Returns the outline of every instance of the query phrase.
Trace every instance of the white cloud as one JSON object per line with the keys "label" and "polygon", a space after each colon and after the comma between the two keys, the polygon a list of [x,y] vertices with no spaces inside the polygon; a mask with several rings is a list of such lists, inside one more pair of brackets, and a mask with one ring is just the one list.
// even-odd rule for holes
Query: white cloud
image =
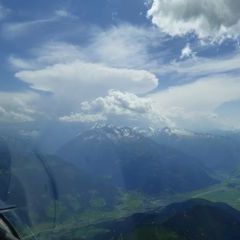
{"label": "white cloud", "polygon": [[[149,54],[149,49],[154,46],[162,47],[163,38],[163,34],[160,33],[153,28],[136,27],[126,24],[117,27],[113,27],[106,31],[102,31],[96,34],[93,43],[88,46],[87,50],[88,54],[90,53],[91,58],[97,61],[104,62],[104,63],[113,67],[123,67],[142,68],[146,69],[155,63]],[[161,58],[158,58],[158,64],[161,60]],[[163,56],[165,51],[161,51]]]}
{"label": "white cloud", "polygon": [[[155,34],[149,29],[135,27],[128,25],[122,25],[118,27],[112,27],[105,31],[98,29],[91,30],[91,40],[84,48],[79,45],[75,45],[61,42],[47,42],[42,46],[28,51],[31,57],[24,59],[15,55],[9,57],[9,62],[16,72],[15,76],[22,81],[30,85],[32,89],[48,91],[51,95],[45,95],[40,99],[37,107],[49,114],[45,114],[55,118],[60,116],[71,115],[71,112],[78,112],[80,103],[84,101],[90,101],[103,96],[107,95],[110,89],[115,89],[119,91],[127,91],[136,94],[145,94],[158,86],[158,78],[152,73],[143,69],[147,68],[147,64],[152,64],[147,51],[149,45],[154,44],[160,44],[153,41],[153,34],[162,35],[156,32]],[[96,116],[88,116],[82,117],[82,121],[99,120],[103,118],[99,114]]]}
{"label": "white cloud", "polygon": [[240,96],[240,79],[238,78],[229,77],[224,75],[225,76],[221,76],[201,79],[195,82],[186,84],[185,85],[172,87],[165,91],[156,94],[157,98],[163,107],[167,107],[172,106],[183,107],[192,110],[196,109],[201,110],[213,110],[222,104],[222,103],[238,99]]}
{"label": "white cloud", "polygon": [[12,10],[5,8],[0,2],[0,20],[1,20],[5,19],[10,12]]}
{"label": "white cloud", "polygon": [[136,126],[146,125],[155,126],[164,126],[169,125],[173,126],[173,123],[161,113],[153,108],[153,101],[149,98],[139,97],[131,93],[118,91],[114,90],[110,90],[106,96],[97,98],[92,101],[88,101],[81,103],[80,107],[80,111],[77,113],[73,113],[68,116],[61,117],[60,120],[63,121],[72,122],[76,121],[83,122],[97,122],[101,121],[114,123],[119,122],[122,124],[127,123],[127,124],[131,123]]}
{"label": "white cloud", "polygon": [[151,108],[151,103],[149,99],[137,97],[137,96],[131,93],[118,91],[114,90],[110,90],[107,96],[105,97],[100,97],[90,102],[83,102],[81,105],[81,109],[86,112],[102,112],[113,113],[117,115],[127,114],[131,112],[142,114],[149,112]]}
{"label": "white cloud", "polygon": [[38,70],[21,71],[16,73],[16,77],[27,83],[31,84],[34,89],[49,91],[53,93],[57,97],[65,99],[63,100],[70,99],[80,101],[94,98],[105,95],[109,89],[116,89],[122,91],[127,90],[134,93],[145,93],[155,88],[158,84],[158,80],[155,75],[143,70],[113,68],[98,64],[89,63],[78,61],[64,64],[57,64]]}
{"label": "white cloud", "polygon": [[[153,65],[157,66],[161,61],[162,57],[166,54],[166,49],[163,49],[164,36],[155,28],[137,27],[127,24],[110,27],[109,29],[105,30],[97,28],[91,28],[88,32],[89,36],[88,44],[84,45],[84,47],[80,45],[61,42],[46,42],[45,44],[30,51],[32,58],[26,59],[21,59],[22,61],[27,62],[33,66],[31,67],[39,68],[53,64],[60,63],[64,63],[77,60],[94,63],[100,63],[110,67],[119,68],[144,69],[150,69]],[[161,51],[158,54],[157,60],[153,59],[149,52],[154,47],[160,47]],[[14,56],[14,60],[20,60],[18,56]]]}
{"label": "white cloud", "polygon": [[176,74],[178,77],[182,75],[191,79],[192,80],[197,80],[200,76],[209,75],[217,75],[227,73],[232,73],[236,72],[240,70],[240,66],[239,64],[240,60],[240,56],[239,52],[237,52],[233,55],[223,57],[215,58],[208,59],[210,58],[208,58],[198,57],[194,55],[196,57],[188,59],[184,61],[176,62],[176,61],[169,63],[171,64],[164,65],[160,68],[153,70],[153,72],[166,75],[171,74]]}
{"label": "white cloud", "polygon": [[8,59],[8,61],[12,67],[13,67],[18,70],[21,69],[31,69],[33,68],[32,64],[28,61],[26,61],[20,58],[14,56],[10,56]]}
{"label": "white cloud", "polygon": [[30,92],[21,93],[13,92],[9,92],[7,93],[1,92],[0,97],[0,121],[3,122],[24,122],[33,121],[38,114],[32,105],[37,98],[38,96]]}
{"label": "white cloud", "polygon": [[162,31],[171,35],[172,36],[181,36],[188,33],[195,32],[201,39],[208,38],[214,39],[226,37],[235,37],[239,35],[240,25],[240,4],[239,0],[207,0],[169,0],[171,1],[163,0],[153,0],[153,4],[148,12],[148,16],[151,17],[153,23],[159,27]]}
{"label": "white cloud", "polygon": [[[237,121],[230,120],[218,113],[217,109],[226,103],[238,100],[240,99],[240,78],[225,74],[209,76],[187,84],[170,88],[153,94],[149,94],[145,97],[140,97],[133,93],[125,92],[129,90],[124,88],[115,90],[108,90],[112,82],[107,82],[104,91],[100,90],[99,94],[93,93],[86,93],[87,89],[91,90],[91,84],[87,81],[87,87],[83,85],[82,80],[78,83],[79,79],[71,76],[79,76],[79,74],[70,74],[64,69],[62,73],[63,65],[52,72],[52,68],[47,74],[51,77],[51,81],[41,81],[46,78],[45,71],[43,75],[35,74],[35,71],[27,71],[27,75],[22,77],[30,76],[28,83],[33,83],[35,88],[44,88],[53,92],[53,99],[49,99],[42,105],[50,105],[54,108],[60,108],[56,115],[60,121],[69,122],[105,122],[125,124],[131,124],[134,126],[148,126],[157,127],[168,126],[192,129],[221,128],[228,128],[232,127],[232,123]],[[101,79],[101,74],[93,68],[96,64],[90,64],[91,67],[89,71],[97,73],[97,80]],[[97,84],[92,77],[92,88],[96,89]],[[104,66],[104,73],[117,69],[110,68],[106,70]],[[77,63],[74,69],[80,67],[82,63]],[[61,79],[60,75],[68,76],[67,85],[65,76]],[[197,72],[202,70],[207,66],[203,65]],[[124,73],[119,72],[121,81]],[[127,76],[133,76],[127,71],[126,72]],[[69,105],[65,105],[67,101],[70,101]],[[216,64],[209,62],[210,66]],[[116,75],[111,79],[117,79]],[[104,82],[106,81],[105,77],[102,77]],[[53,76],[57,72],[56,78]]]}
{"label": "white cloud", "polygon": [[31,30],[33,30],[42,25],[52,22],[56,20],[55,18],[49,18],[47,19],[42,19],[29,21],[21,22],[12,22],[6,23],[3,25],[2,32],[4,37],[7,38],[13,38],[23,34],[27,33]]}
{"label": "white cloud", "polygon": [[58,9],[60,10],[56,10],[55,13],[57,16],[62,17],[68,17],[72,15],[65,9]]}
{"label": "white cloud", "polygon": [[53,42],[49,42],[38,48],[30,51],[31,57],[28,59],[23,59],[16,56],[10,56],[9,63],[18,71],[15,76],[23,81],[31,84],[34,89],[48,90],[54,94],[55,98],[61,99],[70,103],[82,101],[106,95],[109,89],[116,89],[122,91],[127,91],[139,94],[145,93],[152,90],[158,86],[158,80],[155,75],[148,71],[142,69],[148,69],[148,65],[153,65],[152,61],[149,57],[148,48],[155,44],[159,44],[159,38],[157,41],[154,36],[160,34],[149,29],[138,27],[134,27],[126,24],[116,27],[112,27],[105,31],[98,29],[91,30],[92,34],[92,38],[88,45],[84,47],[67,43]]}
{"label": "white cloud", "polygon": [[190,57],[194,57],[195,55],[195,54],[192,50],[189,44],[188,44],[182,49],[180,59],[185,59]]}
{"label": "white cloud", "polygon": [[97,114],[93,114],[77,113],[73,113],[69,115],[67,115],[59,118],[60,121],[65,122],[75,122],[90,123],[94,123],[98,122],[107,121],[107,118],[101,113]]}
{"label": "white cloud", "polygon": [[[239,53],[229,57],[212,59],[193,57],[194,53],[188,44],[182,51],[182,61],[164,65],[152,61],[148,49],[160,39],[156,36],[151,38],[152,31],[147,31],[126,25],[102,31],[98,29],[89,43],[85,48],[73,44],[51,42],[31,51],[32,57],[28,59],[22,59],[16,56],[12,56],[9,61],[14,68],[18,70],[15,76],[21,80],[31,85],[33,89],[50,91],[51,95],[44,95],[32,104],[35,110],[45,113],[45,116],[67,122],[112,122],[120,122],[127,125],[128,123],[137,126],[142,124],[159,127],[166,125],[189,128],[197,128],[209,126],[219,127],[230,123],[222,118],[216,110],[224,103],[240,99],[240,88],[239,79],[227,73],[239,70],[239,63],[240,57]],[[139,97],[139,93],[145,94],[158,86],[158,80],[154,72],[163,75],[174,74],[178,77],[187,77],[182,80],[182,86],[176,86],[154,94],[150,94],[146,97]],[[201,76],[208,76],[208,78],[197,80]],[[152,72],[142,69],[152,69]],[[188,80],[196,82],[187,83]]]}
{"label": "white cloud", "polygon": [[156,109],[162,109],[170,119],[180,125],[180,127],[191,128],[222,127],[228,126],[228,122],[223,119],[218,115],[217,110],[220,106],[227,102],[235,101],[240,99],[240,79],[237,77],[230,77],[226,75],[221,76],[204,78],[197,81],[180,86],[171,87],[170,89],[147,96],[153,100],[153,107]]}
{"label": "white cloud", "polygon": [[[56,10],[54,14],[54,15],[51,16],[47,18],[28,20],[30,21],[12,22],[7,22],[3,24],[2,29],[2,35],[6,38],[14,38],[28,33],[45,26],[50,23],[57,22],[57,21],[62,19],[63,18],[75,18],[75,16],[63,9],[59,10]],[[0,7],[0,20],[1,18],[1,5]]]}
{"label": "white cloud", "polygon": [[0,107],[0,121],[3,122],[26,122],[33,121],[33,118],[27,115],[23,114],[19,112],[10,111],[3,109],[5,108]]}
{"label": "white cloud", "polygon": [[31,69],[31,70],[35,69],[36,70],[51,66],[55,64],[61,63],[63,64],[73,62],[77,60],[82,61],[86,61],[88,60],[86,55],[88,55],[80,46],[66,43],[62,42],[48,42],[43,45],[39,47],[30,50],[30,55],[31,53],[32,57],[24,59],[14,55],[9,57],[8,60],[9,64],[17,70],[27,70]]}
{"label": "white cloud", "polygon": [[68,18],[75,19],[75,20],[79,18],[75,15],[71,13],[71,12],[64,8],[60,9],[58,9],[55,11],[55,15],[59,18]]}

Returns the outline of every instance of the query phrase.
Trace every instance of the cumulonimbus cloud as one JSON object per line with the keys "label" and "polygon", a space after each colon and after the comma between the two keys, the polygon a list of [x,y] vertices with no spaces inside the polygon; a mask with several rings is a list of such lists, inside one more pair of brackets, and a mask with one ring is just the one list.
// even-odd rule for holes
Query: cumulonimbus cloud
{"label": "cumulonimbus cloud", "polygon": [[[37,108],[44,112],[46,112],[49,118],[57,118],[64,115],[68,116],[73,112],[78,112],[81,102],[93,100],[107,95],[110,89],[115,89],[121,92],[125,91],[135,94],[145,94],[158,86],[158,79],[154,73],[145,68],[149,61],[147,52],[148,44],[151,44],[150,39],[154,38],[151,31],[144,28],[139,28],[127,25],[111,28],[106,31],[99,31],[94,32],[92,41],[84,48],[79,45],[75,45],[61,42],[48,42],[37,49],[32,49],[29,54],[33,57],[27,58],[21,58],[15,55],[9,57],[9,62],[16,71],[15,77],[24,82],[30,85],[30,89],[47,91],[48,93],[41,96],[37,104]],[[81,117],[82,121],[95,121],[103,119],[100,115],[88,116]],[[81,118],[78,114],[77,119]]]}
{"label": "cumulonimbus cloud", "polygon": [[158,80],[155,75],[147,71],[121,68],[113,68],[99,64],[82,62],[77,60],[73,62],[57,64],[38,70],[21,71],[16,74],[16,77],[27,83],[31,84],[34,89],[52,92],[56,97],[65,98],[75,98],[79,100],[83,100],[92,99],[100,96],[104,96],[110,89],[117,89],[121,91],[127,90],[136,94],[145,93],[152,90],[158,86]]}
{"label": "cumulonimbus cloud", "polygon": [[[32,89],[48,91],[52,94],[39,94],[38,102],[20,97],[26,103],[22,108],[28,108],[33,106],[37,113],[41,111],[50,119],[59,119],[65,122],[117,122],[127,125],[131,122],[136,126],[142,124],[160,127],[166,125],[190,128],[195,128],[200,125],[206,127],[213,123],[214,127],[225,120],[216,116],[216,110],[225,103],[240,99],[240,88],[239,81],[232,72],[239,71],[239,53],[230,58],[212,59],[203,59],[196,57],[183,61],[155,67],[148,69],[145,65],[150,58],[144,44],[135,45],[135,37],[139,36],[139,32],[127,27],[126,31],[122,29],[114,29],[99,35],[95,38],[94,44],[90,44],[85,50],[78,45],[49,43],[45,47],[38,50],[31,59],[23,59],[13,56],[8,60],[17,71],[15,76],[26,83],[30,84]],[[184,75],[184,82],[180,85],[157,92],[158,81],[157,74],[166,76],[174,72],[177,77]],[[182,51],[183,58],[194,54],[188,45]],[[155,89],[154,94],[146,95],[148,91]],[[136,65],[132,64],[134,59],[140,60]],[[39,117],[28,112],[28,116]],[[15,105],[7,108],[14,109]],[[140,68],[143,64],[147,68]],[[195,80],[188,83],[188,79]],[[4,108],[1,114],[5,114]],[[207,76],[205,80],[201,78]],[[124,35],[125,31],[128,36]],[[118,44],[115,46],[116,40]],[[142,36],[142,29],[140,35]]]}
{"label": "cumulonimbus cloud", "polygon": [[201,39],[207,38],[214,39],[229,37],[236,37],[239,35],[240,25],[240,1],[238,0],[175,0],[153,0],[153,4],[148,12],[148,16],[152,19],[152,22],[160,28],[164,32],[173,36],[181,36],[193,32]]}
{"label": "cumulonimbus cloud", "polygon": [[86,123],[99,122],[108,122],[112,123],[121,122],[121,124],[126,123],[126,124],[133,123],[138,126],[142,124],[152,126],[156,125],[160,126],[173,125],[173,123],[161,112],[153,108],[153,103],[150,98],[135,96],[137,95],[127,92],[123,92],[116,90],[110,90],[106,96],[97,98],[92,101],[86,101],[81,103],[79,111],[66,116],[60,117],[60,121],[67,122],[82,122]]}

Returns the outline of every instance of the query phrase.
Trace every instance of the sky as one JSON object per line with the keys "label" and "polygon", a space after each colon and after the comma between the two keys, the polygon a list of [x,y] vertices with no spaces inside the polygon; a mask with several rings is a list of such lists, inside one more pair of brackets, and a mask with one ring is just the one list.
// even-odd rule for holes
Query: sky
{"label": "sky", "polygon": [[165,126],[197,130],[217,129],[232,130],[240,128],[240,48],[239,40],[240,26],[240,4],[239,0],[124,0],[31,0],[0,0],[0,7],[0,122],[12,123],[48,121],[91,123],[108,123],[146,127],[160,128]]}

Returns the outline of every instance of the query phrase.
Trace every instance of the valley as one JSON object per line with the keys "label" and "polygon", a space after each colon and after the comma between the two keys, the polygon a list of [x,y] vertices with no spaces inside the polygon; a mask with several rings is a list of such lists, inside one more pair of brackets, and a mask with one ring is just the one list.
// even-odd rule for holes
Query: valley
{"label": "valley", "polygon": [[[24,146],[23,141],[5,137],[4,141],[9,147],[9,152],[5,149],[1,156],[2,160],[6,155],[5,165],[13,178],[9,187],[12,193],[7,196],[7,203],[12,204],[17,204],[17,212],[26,226],[31,226],[31,231],[40,239],[46,239],[54,232],[55,239],[103,240],[108,232],[101,224],[105,223],[109,224],[131,218],[137,214],[143,215],[153,213],[159,214],[171,204],[184,202],[190,200],[206,199],[212,203],[223,202],[240,211],[240,173],[237,158],[237,152],[228,160],[232,163],[216,169],[205,163],[206,159],[190,152],[192,145],[196,144],[205,151],[205,143],[201,146],[200,142],[209,141],[209,135],[178,135],[166,134],[166,130],[162,131],[157,140],[155,135],[149,135],[130,128],[117,128],[109,126],[84,131],[70,141],[60,146],[55,155],[47,153],[36,153],[33,146],[27,143],[28,149]],[[124,232],[113,238],[117,240],[140,239],[139,235],[151,237],[155,239],[186,239],[177,232],[170,230],[164,226],[141,226],[136,226],[132,232]],[[211,155],[217,164],[217,148],[228,153],[230,144],[221,145],[229,139],[232,143],[233,138],[217,136],[217,140],[213,142],[214,134],[210,141],[215,143]],[[23,236],[27,239],[29,235],[24,227]],[[4,172],[0,175],[7,180],[7,176]],[[165,138],[165,143],[158,141],[161,136],[161,141]],[[219,159],[220,166],[224,158]],[[187,142],[192,144],[189,148]],[[239,141],[235,141],[236,147]]]}

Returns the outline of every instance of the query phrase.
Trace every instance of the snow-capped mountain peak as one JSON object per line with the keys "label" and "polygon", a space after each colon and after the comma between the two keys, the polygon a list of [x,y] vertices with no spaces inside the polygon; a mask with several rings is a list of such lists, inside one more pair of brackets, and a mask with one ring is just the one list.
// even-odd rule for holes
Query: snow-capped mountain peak
{"label": "snow-capped mountain peak", "polygon": [[133,128],[129,127],[118,127],[111,125],[100,125],[98,124],[93,127],[88,131],[84,133],[83,134],[84,140],[88,140],[92,139],[99,140],[109,140],[114,141],[122,139],[130,139],[132,138],[137,139],[143,136],[142,135],[140,132]]}
{"label": "snow-capped mountain peak", "polygon": [[160,130],[161,135],[162,134],[170,136],[188,136],[190,137],[195,135],[196,134],[192,132],[184,129],[172,128],[166,127]]}

